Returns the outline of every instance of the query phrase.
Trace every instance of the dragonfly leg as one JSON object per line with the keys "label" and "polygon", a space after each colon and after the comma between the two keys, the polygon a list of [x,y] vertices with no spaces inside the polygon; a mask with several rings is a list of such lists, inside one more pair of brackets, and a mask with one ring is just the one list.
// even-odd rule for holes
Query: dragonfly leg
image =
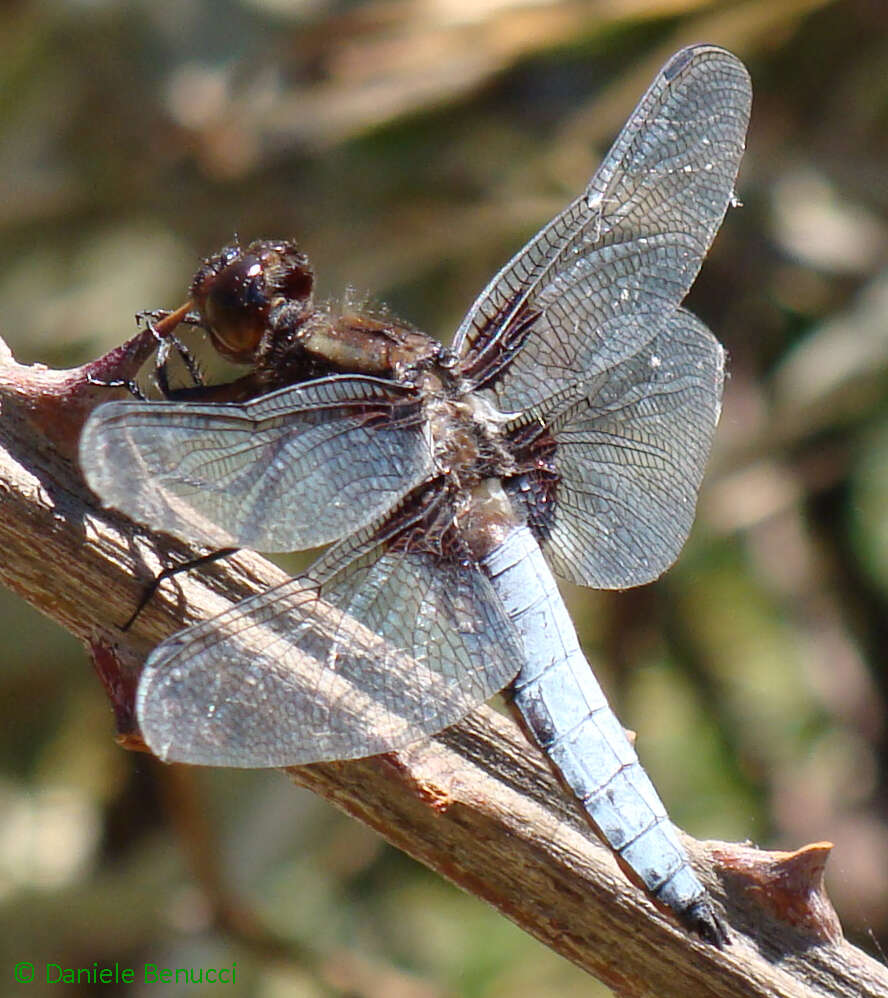
{"label": "dragonfly leg", "polygon": [[235,547],[227,547],[164,569],[158,573],[145,589],[135,610],[121,628],[124,632],[128,631],[156,592],[163,581],[184,572],[207,565],[236,553],[240,549]]}

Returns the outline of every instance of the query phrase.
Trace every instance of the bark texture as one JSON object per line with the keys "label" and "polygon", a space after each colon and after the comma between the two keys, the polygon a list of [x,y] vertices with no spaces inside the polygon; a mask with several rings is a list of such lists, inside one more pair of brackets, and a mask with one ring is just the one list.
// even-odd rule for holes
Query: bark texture
{"label": "bark texture", "polygon": [[[318,764],[288,771],[293,782],[311,788],[453,882],[489,902],[529,932],[624,996],[724,998],[731,996],[852,996],[886,998],[888,970],[846,942],[822,887],[822,871],[830,846],[822,842],[791,853],[771,853],[733,844],[685,840],[696,869],[726,913],[732,944],[723,952],[689,937],[630,883],[514,723],[485,706],[435,738],[406,752],[345,763]],[[144,656],[163,637],[283,578],[281,571],[250,552],[164,584],[130,631],[120,631],[148,580],[175,555],[184,559],[195,553],[166,535],[153,534],[97,504],[82,481],[74,457],[80,425],[92,406],[114,394],[93,384],[112,371],[126,378],[152,343],[135,338],[110,361],[67,372],[18,365],[3,347],[0,357],[0,580],[84,642],[114,707],[121,744],[139,747],[132,712],[133,693]]]}

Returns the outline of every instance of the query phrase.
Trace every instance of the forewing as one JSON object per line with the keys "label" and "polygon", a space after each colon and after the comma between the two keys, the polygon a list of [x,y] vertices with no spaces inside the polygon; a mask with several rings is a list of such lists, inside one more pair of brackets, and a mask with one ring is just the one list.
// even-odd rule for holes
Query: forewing
{"label": "forewing", "polygon": [[370,378],[338,376],[283,389],[242,405],[119,401],[100,406],[87,421],[80,442],[80,462],[89,485],[106,504],[155,529],[213,547],[245,546],[267,551],[289,551],[324,545],[377,519],[433,470],[432,455],[424,433],[420,403],[399,385]]}
{"label": "forewing", "polygon": [[720,344],[700,320],[680,309],[652,340],[601,378],[596,393],[554,419],[548,430],[555,439],[556,502],[528,508],[529,519],[556,574],[581,585],[605,589],[633,587],[655,579],[674,562],[686,540],[694,518],[697,494],[721,408],[724,355]]}
{"label": "forewing", "polygon": [[308,577],[292,580],[166,639],[151,655],[142,674],[137,697],[138,720],[146,742],[160,758],[187,763],[235,767],[269,767],[366,756],[398,749],[455,722],[512,680],[522,663],[519,640],[482,573],[468,564],[441,562],[430,554],[392,551],[359,558],[320,589]]}
{"label": "forewing", "polygon": [[733,196],[733,187],[742,154],[751,101],[751,88],[747,71],[735,56],[717,46],[699,45],[677,52],[652,83],[584,193],[551,222],[496,275],[465,318],[454,340],[464,373],[473,383],[492,388],[502,411],[519,411],[544,400],[582,374],[592,377],[637,352],[671,316],[691,286]]}

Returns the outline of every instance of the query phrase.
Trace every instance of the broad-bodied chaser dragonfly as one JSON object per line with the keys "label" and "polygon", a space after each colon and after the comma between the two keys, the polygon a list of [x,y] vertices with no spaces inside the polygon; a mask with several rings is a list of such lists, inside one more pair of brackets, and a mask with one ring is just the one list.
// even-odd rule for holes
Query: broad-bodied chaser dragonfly
{"label": "broad-bodied chaser dragonfly", "polygon": [[[752,98],[744,65],[724,49],[702,44],[678,52],[656,77],[585,191],[533,238],[492,280],[463,319],[451,350],[393,318],[312,305],[309,261],[289,242],[233,246],[207,261],[192,285],[193,321],[207,328],[217,349],[235,360],[253,360],[258,372],[236,402],[164,400],[110,402],[94,411],[81,436],[80,459],[89,484],[102,500],[142,523],[204,545],[287,552],[332,543],[307,573],[164,640],[146,662],[136,700],[144,740],[161,759],[216,766],[269,768],[394,751],[446,727],[510,682],[513,704],[600,834],[657,900],[708,941],[721,945],[727,936],[626,734],[611,711],[584,655],[552,574],[587,587],[620,589],[650,582],[674,562],[691,528],[697,493],[721,404],[724,351],[705,325],[681,306],[733,197]],[[312,620],[321,599],[339,615],[319,628]]]}

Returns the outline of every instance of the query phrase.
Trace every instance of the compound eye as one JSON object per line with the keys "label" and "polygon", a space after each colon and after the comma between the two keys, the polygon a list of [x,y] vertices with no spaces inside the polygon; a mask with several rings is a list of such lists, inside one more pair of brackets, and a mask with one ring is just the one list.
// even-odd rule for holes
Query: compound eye
{"label": "compound eye", "polygon": [[204,290],[205,294],[196,302],[217,350],[224,356],[238,363],[248,363],[252,361],[267,325],[269,302],[264,292],[265,283],[262,262],[255,254],[246,254],[220,270]]}

